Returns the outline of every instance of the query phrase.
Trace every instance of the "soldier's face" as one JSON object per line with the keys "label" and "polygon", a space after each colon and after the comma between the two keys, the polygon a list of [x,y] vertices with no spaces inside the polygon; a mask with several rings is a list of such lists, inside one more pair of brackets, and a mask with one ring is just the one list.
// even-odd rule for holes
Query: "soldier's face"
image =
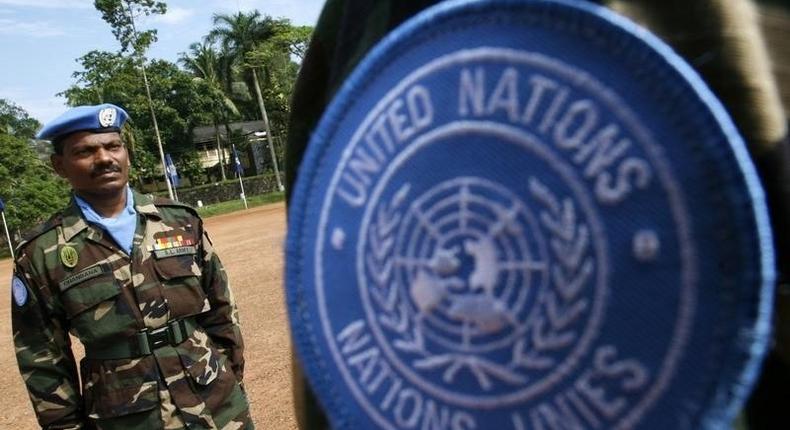
{"label": "soldier's face", "polygon": [[56,172],[69,181],[73,189],[80,195],[97,196],[110,196],[120,192],[124,192],[128,181],[130,163],[127,150],[120,137],[119,133],[102,133],[78,132],[67,137],[63,142],[63,155],[52,155],[51,161]]}

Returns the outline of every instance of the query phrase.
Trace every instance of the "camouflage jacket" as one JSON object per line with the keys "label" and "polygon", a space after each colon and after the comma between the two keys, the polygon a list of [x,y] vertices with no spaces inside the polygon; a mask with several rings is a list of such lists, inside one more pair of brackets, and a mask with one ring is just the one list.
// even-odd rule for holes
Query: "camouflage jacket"
{"label": "camouflage jacket", "polygon": [[[217,428],[251,428],[246,397],[241,387],[243,368],[243,346],[236,307],[224,270],[203,229],[202,221],[191,208],[165,199],[153,199],[135,192],[134,199],[138,220],[130,257],[101,228],[87,223],[74,201],[62,212],[33,231],[19,247],[14,270],[13,336],[18,363],[40,425],[44,428],[147,429],[166,428],[212,429]],[[194,329],[182,343],[159,346],[151,354],[128,357],[91,357],[91,351],[131,343],[142,329],[153,330],[180,319],[190,320]],[[68,333],[79,339],[89,353],[80,363],[80,382]]]}

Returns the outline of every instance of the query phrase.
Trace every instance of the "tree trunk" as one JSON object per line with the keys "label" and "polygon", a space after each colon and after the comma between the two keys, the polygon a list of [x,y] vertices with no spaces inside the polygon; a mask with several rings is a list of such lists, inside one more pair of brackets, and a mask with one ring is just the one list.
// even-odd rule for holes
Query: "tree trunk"
{"label": "tree trunk", "polygon": [[272,159],[278,190],[283,192],[284,188],[282,184],[274,145],[271,136],[270,128],[267,114],[263,100],[262,95],[255,68],[251,68],[253,75],[253,80],[258,102],[265,128],[266,136]]}

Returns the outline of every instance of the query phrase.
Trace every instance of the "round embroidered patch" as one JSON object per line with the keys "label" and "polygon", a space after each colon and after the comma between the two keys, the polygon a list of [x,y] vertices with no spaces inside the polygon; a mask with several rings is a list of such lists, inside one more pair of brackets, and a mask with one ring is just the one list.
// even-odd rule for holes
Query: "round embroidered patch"
{"label": "round embroidered patch", "polygon": [[17,306],[23,306],[26,304],[28,297],[28,292],[25,283],[19,277],[15,276],[12,279],[12,295]]}
{"label": "round embroidered patch", "polygon": [[746,394],[766,346],[774,275],[770,233],[763,195],[744,146],[723,109],[692,70],[655,37],[601,7],[578,2],[487,0],[444,3],[424,12],[393,32],[368,55],[337,95],[312,137],[290,205],[286,279],[290,319],[300,361],[334,428],[432,429],[707,428],[729,423]]}

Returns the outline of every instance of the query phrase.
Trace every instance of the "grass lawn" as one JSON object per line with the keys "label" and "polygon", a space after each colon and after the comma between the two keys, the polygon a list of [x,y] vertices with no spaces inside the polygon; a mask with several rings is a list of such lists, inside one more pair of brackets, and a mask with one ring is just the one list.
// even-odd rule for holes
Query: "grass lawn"
{"label": "grass lawn", "polygon": [[[242,200],[238,199],[204,206],[201,208],[196,208],[201,217],[206,218],[217,215],[243,210],[244,206]],[[284,192],[276,192],[268,194],[251,196],[247,198],[248,207],[255,207],[284,200]]]}

